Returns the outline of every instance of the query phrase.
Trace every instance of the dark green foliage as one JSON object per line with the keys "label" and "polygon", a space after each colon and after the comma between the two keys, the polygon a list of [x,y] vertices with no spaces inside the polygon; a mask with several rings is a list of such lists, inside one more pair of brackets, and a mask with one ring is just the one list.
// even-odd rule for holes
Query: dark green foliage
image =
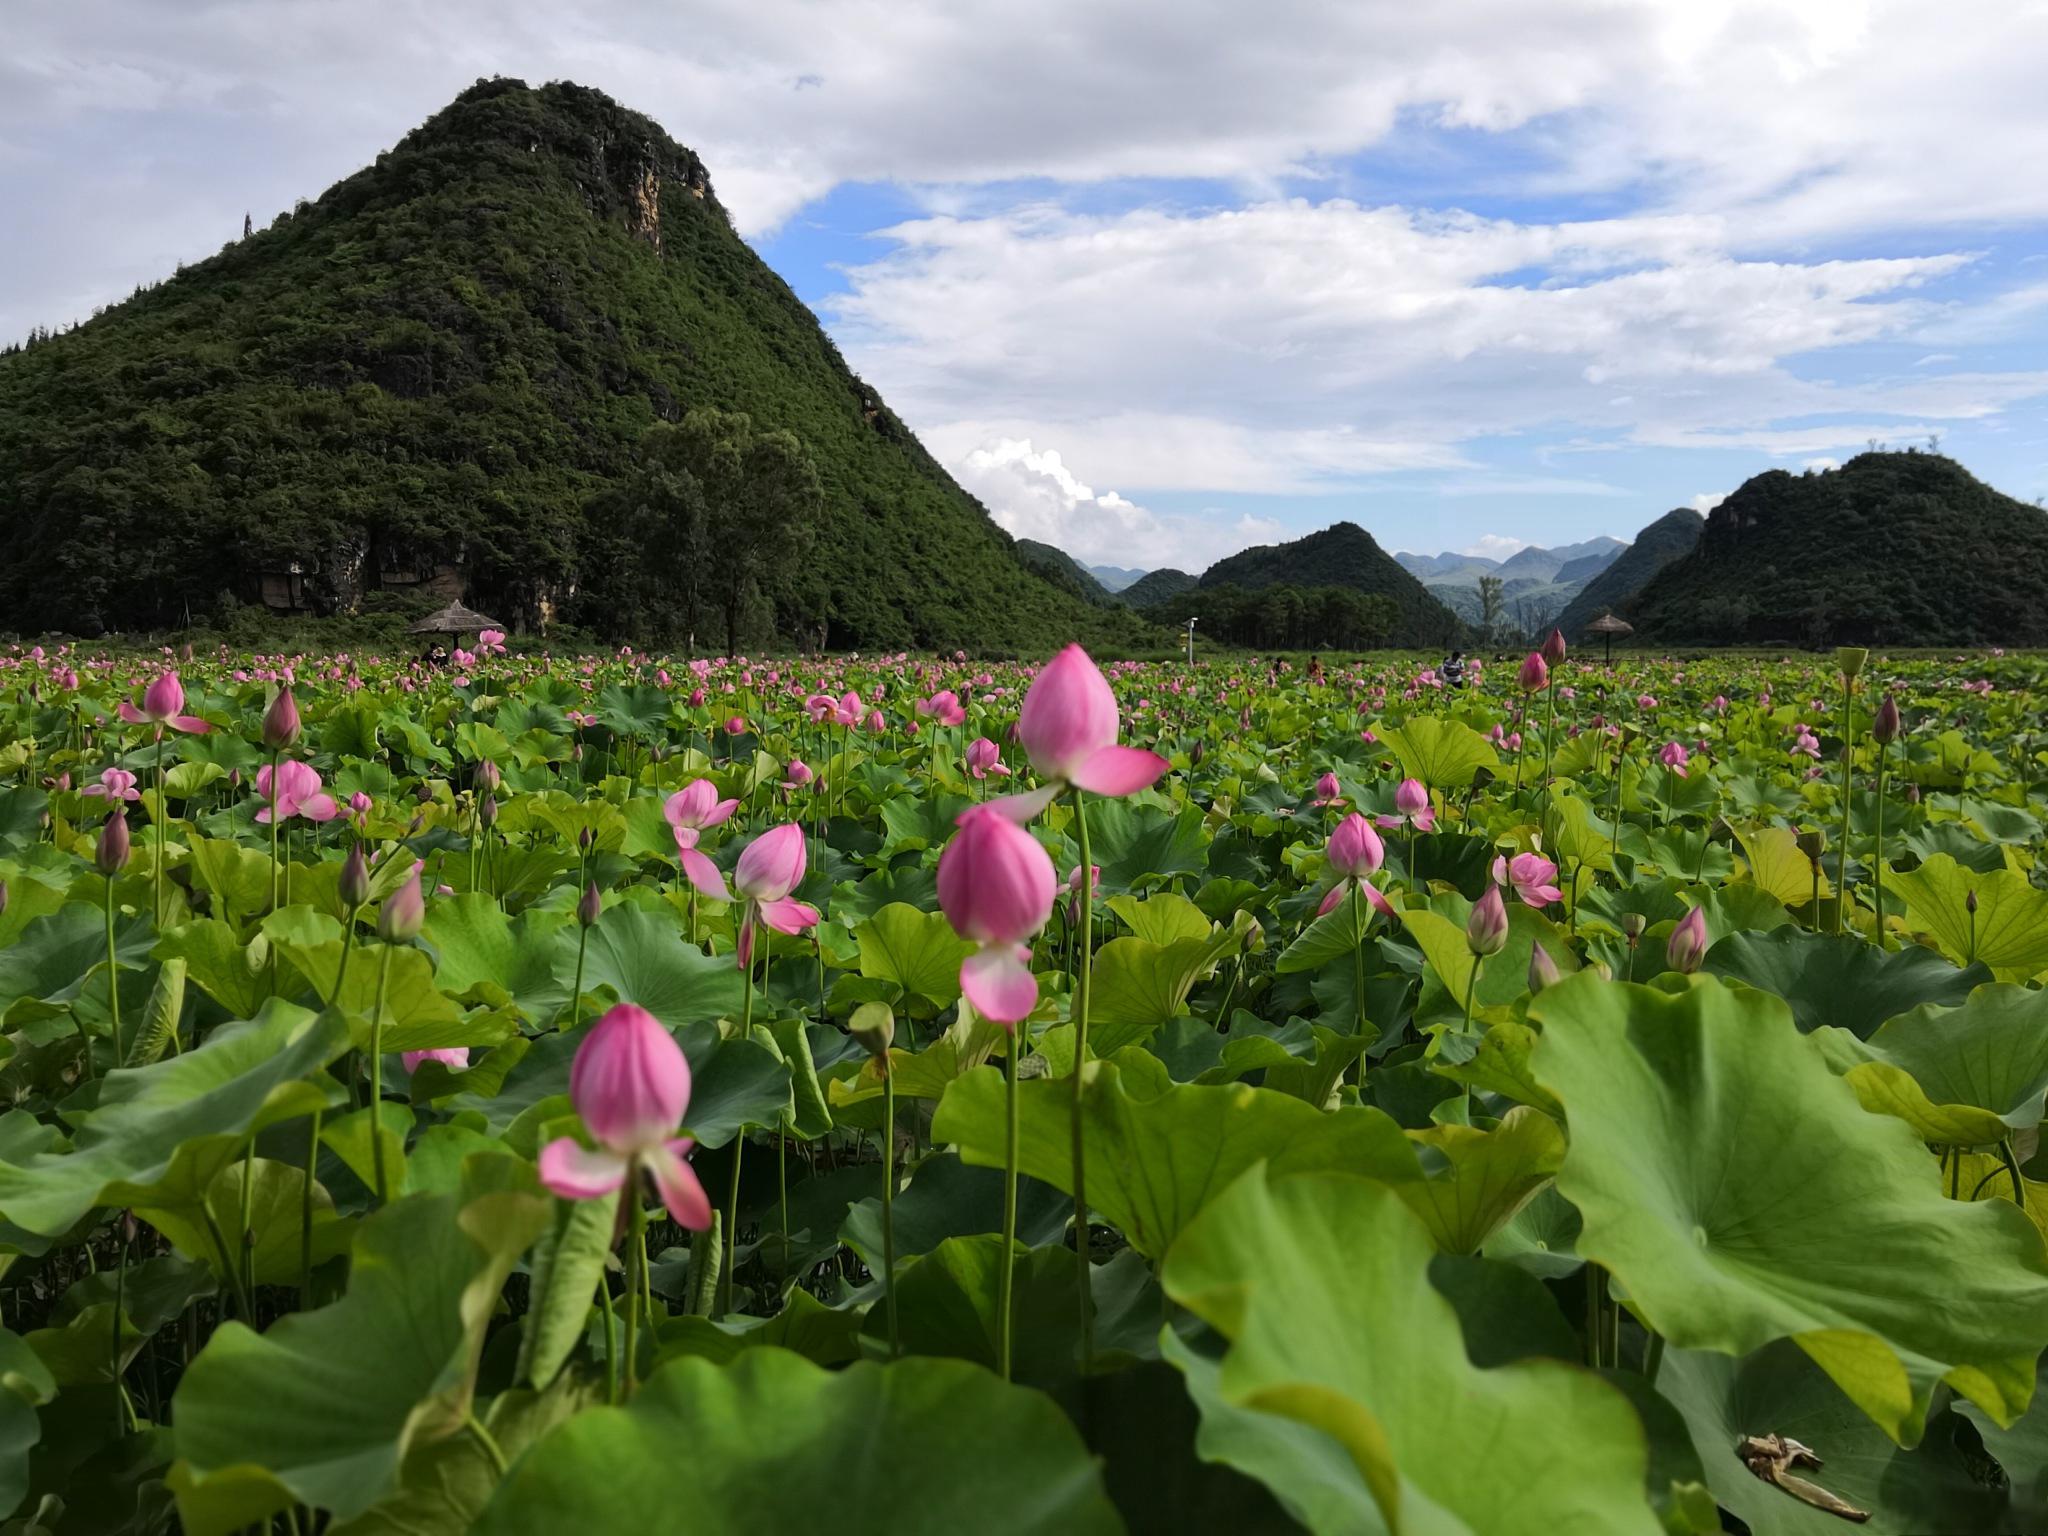
{"label": "dark green foliage", "polygon": [[1838,470],[1797,475],[1774,470],[1749,480],[1711,513],[1696,551],[1662,570],[1622,613],[1646,639],[1686,642],[1877,643],[1896,645],[2040,644],[2048,640],[2048,514],[1986,487],[1955,462],[1937,454],[1909,451],[1860,454]]}
{"label": "dark green foliage", "polygon": [[1605,612],[1618,611],[1666,566],[1692,552],[1698,543],[1706,520],[1691,508],[1676,508],[1639,532],[1634,542],[1584,587],[1555,621],[1568,638],[1577,639],[1588,625]]}
{"label": "dark green foliage", "polygon": [[1231,585],[1253,590],[1279,585],[1307,588],[1338,586],[1391,599],[1398,616],[1388,639],[1403,646],[1429,646],[1446,640],[1461,628],[1458,618],[1427,592],[1423,584],[1389,557],[1363,528],[1347,521],[1283,545],[1254,547],[1219,562],[1201,576],[1202,589]]}
{"label": "dark green foliage", "polygon": [[699,159],[647,119],[586,88],[483,81],[369,167],[245,239],[76,329],[0,358],[0,611],[14,630],[159,627],[277,594],[295,563],[302,606],[315,612],[355,611],[369,595],[447,566],[479,607],[519,624],[553,613],[602,634],[631,634],[635,595],[583,571],[621,555],[603,496],[632,474],[647,429],[704,406],[747,414],[757,432],[795,434],[821,482],[814,586],[773,593],[774,620],[786,636],[825,630],[832,646],[926,643],[1038,648],[1075,636],[1140,636],[1121,610],[1090,608],[1022,567],[1009,540],[846,365],[809,310],[733,231]]}
{"label": "dark green foliage", "polygon": [[1199,584],[1198,578],[1178,569],[1164,568],[1149,572],[1127,587],[1120,595],[1125,603],[1136,608],[1149,608],[1196,588]]}
{"label": "dark green foliage", "polygon": [[1254,648],[1361,650],[1384,645],[1400,624],[1401,612],[1392,597],[1339,586],[1300,588],[1289,584],[1250,590],[1233,585],[1204,586],[1154,605],[1150,616],[1184,627],[1190,615],[1198,617],[1200,634],[1216,642]]}
{"label": "dark green foliage", "polygon": [[1053,585],[1094,606],[1103,607],[1117,606],[1117,601],[1096,577],[1063,551],[1051,545],[1028,539],[1019,539],[1014,542],[1018,559],[1029,569]]}

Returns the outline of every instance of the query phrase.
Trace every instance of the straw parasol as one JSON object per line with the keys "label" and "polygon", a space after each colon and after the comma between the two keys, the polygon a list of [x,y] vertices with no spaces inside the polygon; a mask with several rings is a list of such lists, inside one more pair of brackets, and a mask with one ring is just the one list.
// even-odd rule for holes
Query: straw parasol
{"label": "straw parasol", "polygon": [[1607,612],[1587,626],[1586,633],[1601,635],[1606,643],[1605,663],[1611,664],[1612,646],[1615,636],[1634,633],[1631,625],[1609,612]]}
{"label": "straw parasol", "polygon": [[452,603],[410,626],[409,633],[458,635],[478,633],[485,629],[503,629],[502,624],[469,608],[459,601]]}

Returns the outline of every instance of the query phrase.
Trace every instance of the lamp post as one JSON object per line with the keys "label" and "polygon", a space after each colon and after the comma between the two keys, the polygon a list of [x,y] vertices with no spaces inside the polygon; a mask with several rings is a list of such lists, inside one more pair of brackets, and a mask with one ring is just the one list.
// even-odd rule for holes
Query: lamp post
{"label": "lamp post", "polygon": [[1187,621],[1187,635],[1186,639],[1187,651],[1187,664],[1191,669],[1194,664],[1194,651],[1195,629],[1198,620],[1197,616],[1190,616]]}

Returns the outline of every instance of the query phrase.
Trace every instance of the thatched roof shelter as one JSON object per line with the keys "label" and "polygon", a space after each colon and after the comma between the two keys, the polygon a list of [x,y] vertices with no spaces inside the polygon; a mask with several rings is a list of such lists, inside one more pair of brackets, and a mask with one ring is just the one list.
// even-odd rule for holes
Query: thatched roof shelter
{"label": "thatched roof shelter", "polygon": [[442,634],[455,635],[474,634],[486,629],[503,629],[502,624],[469,608],[460,602],[454,602],[410,626],[409,632],[416,634]]}
{"label": "thatched roof shelter", "polygon": [[1633,634],[1632,626],[1608,611],[1586,626],[1586,634],[1602,636],[1606,643],[1606,661],[1611,662],[1612,646],[1615,636]]}

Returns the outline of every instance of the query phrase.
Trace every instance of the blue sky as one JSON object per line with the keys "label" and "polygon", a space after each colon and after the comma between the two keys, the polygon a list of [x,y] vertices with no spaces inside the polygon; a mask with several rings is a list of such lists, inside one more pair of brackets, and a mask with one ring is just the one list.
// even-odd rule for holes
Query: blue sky
{"label": "blue sky", "polygon": [[1488,550],[1632,532],[1674,505],[1708,505],[1752,473],[1842,461],[1870,440],[1940,444],[1993,485],[2027,499],[2048,491],[2048,186],[2019,170],[2048,153],[2037,66],[2048,53],[2048,11],[1995,0],[1461,0],[1455,5],[1267,0],[1255,29],[1226,0],[1051,0],[1027,9],[972,0],[701,0],[685,14],[658,0],[316,4],[314,0],[81,0],[21,16],[0,69],[0,192],[43,215],[0,247],[0,333],[76,317],[184,260],[355,169],[481,74],[574,79],[607,89],[701,152],[740,229],[816,310],[852,361],[1008,528],[1113,564],[1199,568],[1233,549],[1353,518],[1392,548]]}

